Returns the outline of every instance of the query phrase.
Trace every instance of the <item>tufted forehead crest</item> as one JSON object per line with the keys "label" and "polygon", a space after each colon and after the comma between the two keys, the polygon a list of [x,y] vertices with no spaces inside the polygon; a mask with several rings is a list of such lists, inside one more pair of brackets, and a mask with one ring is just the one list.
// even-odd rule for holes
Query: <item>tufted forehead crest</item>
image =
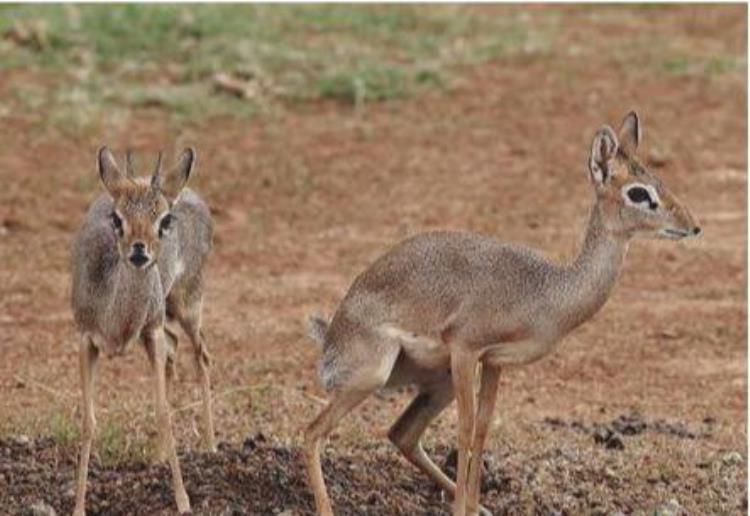
{"label": "tufted forehead crest", "polygon": [[128,214],[143,213],[154,219],[170,206],[159,191],[151,186],[147,180],[139,179],[130,183],[123,191],[117,203],[119,209],[123,211],[124,216]]}

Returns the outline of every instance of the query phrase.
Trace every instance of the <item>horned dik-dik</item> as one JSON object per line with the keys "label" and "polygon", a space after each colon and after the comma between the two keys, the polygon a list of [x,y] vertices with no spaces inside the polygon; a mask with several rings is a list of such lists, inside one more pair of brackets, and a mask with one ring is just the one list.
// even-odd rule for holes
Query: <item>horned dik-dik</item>
{"label": "horned dik-dik", "polygon": [[88,464],[95,430],[94,395],[97,361],[101,352],[109,356],[122,355],[135,341],[142,344],[150,361],[155,379],[155,401],[159,434],[157,450],[160,460],[168,459],[172,475],[172,485],[178,510],[182,513],[190,511],[190,503],[183,484],[172,431],[167,395],[174,376],[177,341],[176,326],[180,326],[191,343],[202,391],[203,443],[208,450],[215,449],[209,374],[209,356],[201,329],[202,271],[212,245],[212,222],[208,208],[197,194],[184,187],[195,166],[196,156],[194,149],[186,149],[174,167],[167,171],[161,171],[161,154],[151,178],[136,178],[129,152],[125,173],[121,172],[112,154],[106,147],[101,147],[96,158],[97,168],[106,191],[91,206],[75,239],[72,254],[72,305],[76,324],[81,336],[79,354],[82,391],[82,442],[78,472],[75,514],[84,514]]}
{"label": "horned dik-dik", "polygon": [[[467,232],[435,232],[420,234],[395,246],[356,278],[330,322],[317,318],[312,320],[311,335],[322,344],[319,374],[332,399],[305,432],[306,464],[319,515],[333,514],[320,464],[320,443],[341,419],[378,388],[415,383],[419,393],[389,431],[389,437],[406,458],[454,498],[454,515],[484,513],[479,503],[481,457],[493,413],[500,371],[505,366],[528,364],[548,354],[567,333],[594,315],[604,305],[617,279],[631,238],[638,236],[678,240],[701,233],[690,213],[654,174],[635,156],[642,130],[636,113],[627,114],[618,133],[604,125],[594,136],[588,161],[588,175],[593,188],[593,201],[580,252],[570,264],[556,264],[530,249]],[[456,397],[458,412],[458,463],[456,484],[427,457],[420,443],[425,428]]]}

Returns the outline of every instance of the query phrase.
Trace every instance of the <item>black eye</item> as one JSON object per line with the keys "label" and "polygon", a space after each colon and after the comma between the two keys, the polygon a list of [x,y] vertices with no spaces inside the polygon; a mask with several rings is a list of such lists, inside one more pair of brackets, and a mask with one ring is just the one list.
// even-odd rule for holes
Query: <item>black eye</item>
{"label": "black eye", "polygon": [[645,188],[639,187],[632,187],[627,192],[627,196],[632,202],[637,204],[643,202],[647,202],[651,205],[651,198],[648,192]]}
{"label": "black eye", "polygon": [[167,214],[161,219],[159,229],[159,236],[161,237],[170,230],[173,222],[174,218],[171,214]]}
{"label": "black eye", "polygon": [[122,219],[118,216],[116,212],[113,211],[110,216],[112,224],[116,232],[119,236],[122,236],[123,232],[123,228]]}

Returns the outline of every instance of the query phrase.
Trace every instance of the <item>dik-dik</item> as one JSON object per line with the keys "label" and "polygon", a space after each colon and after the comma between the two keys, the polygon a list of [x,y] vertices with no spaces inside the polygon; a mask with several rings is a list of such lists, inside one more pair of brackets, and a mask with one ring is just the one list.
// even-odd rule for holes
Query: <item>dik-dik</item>
{"label": "dik-dik", "polygon": [[[631,239],[637,236],[677,240],[701,234],[691,214],[653,173],[635,156],[642,132],[636,113],[627,114],[618,133],[604,125],[594,136],[588,161],[588,175],[593,188],[593,202],[580,253],[570,264],[556,264],[530,249],[467,232],[435,232],[422,234],[398,244],[357,277],[330,322],[313,318],[311,334],[324,347],[318,369],[323,384],[331,394],[331,401],[305,431],[306,464],[319,515],[333,514],[325,486],[319,456],[321,442],[341,419],[378,388],[414,383],[420,392],[390,430],[389,437],[408,460],[454,497],[454,515],[475,514],[482,509],[479,503],[481,457],[494,407],[500,371],[505,366],[530,364],[551,352],[567,333],[594,315],[605,303],[616,281]],[[455,485],[426,455],[419,441],[428,424],[456,397],[458,412],[458,465]]]}
{"label": "dik-dik", "polygon": [[81,336],[79,354],[83,398],[82,417],[82,443],[77,483],[75,515],[84,515],[88,463],[96,425],[94,413],[94,383],[99,353],[111,356],[122,355],[135,341],[143,345],[153,369],[159,434],[158,453],[160,460],[167,458],[171,469],[174,495],[179,513],[190,512],[190,504],[183,483],[172,431],[167,392],[173,378],[177,340],[175,323],[179,324],[191,343],[202,389],[203,407],[203,445],[210,450],[215,450],[209,375],[209,356],[201,329],[202,271],[212,245],[212,222],[209,209],[197,194],[184,187],[195,166],[196,154],[193,149],[186,149],[174,167],[165,173],[161,169],[161,155],[151,178],[136,178],[129,153],[125,173],[121,172],[112,154],[105,146],[98,151],[96,162],[106,192],[92,204],[75,239],[72,256],[72,304],[76,324]]}

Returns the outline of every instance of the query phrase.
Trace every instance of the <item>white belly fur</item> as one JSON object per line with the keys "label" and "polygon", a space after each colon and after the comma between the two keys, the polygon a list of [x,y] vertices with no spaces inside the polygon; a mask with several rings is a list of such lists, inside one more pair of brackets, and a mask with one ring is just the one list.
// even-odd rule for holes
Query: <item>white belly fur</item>
{"label": "white belly fur", "polygon": [[531,363],[543,357],[552,351],[556,343],[530,339],[521,341],[501,343],[491,346],[485,353],[483,360],[493,365],[499,366],[506,365],[523,365]]}
{"label": "white belly fur", "polygon": [[[443,367],[450,362],[450,348],[440,341],[429,337],[417,334],[389,324],[385,324],[378,327],[377,331],[385,338],[397,340],[404,352],[416,364],[427,369]],[[499,343],[491,346],[483,353],[482,360],[496,366],[521,365],[528,364],[540,359],[549,353],[554,349],[556,341],[546,341],[535,339],[529,339],[520,341]]]}
{"label": "white belly fur", "polygon": [[426,369],[437,368],[444,367],[446,363],[450,364],[450,357],[449,348],[439,341],[426,336],[420,335],[410,332],[389,324],[385,324],[378,327],[377,331],[385,338],[396,340],[398,341],[404,353],[417,365]]}

